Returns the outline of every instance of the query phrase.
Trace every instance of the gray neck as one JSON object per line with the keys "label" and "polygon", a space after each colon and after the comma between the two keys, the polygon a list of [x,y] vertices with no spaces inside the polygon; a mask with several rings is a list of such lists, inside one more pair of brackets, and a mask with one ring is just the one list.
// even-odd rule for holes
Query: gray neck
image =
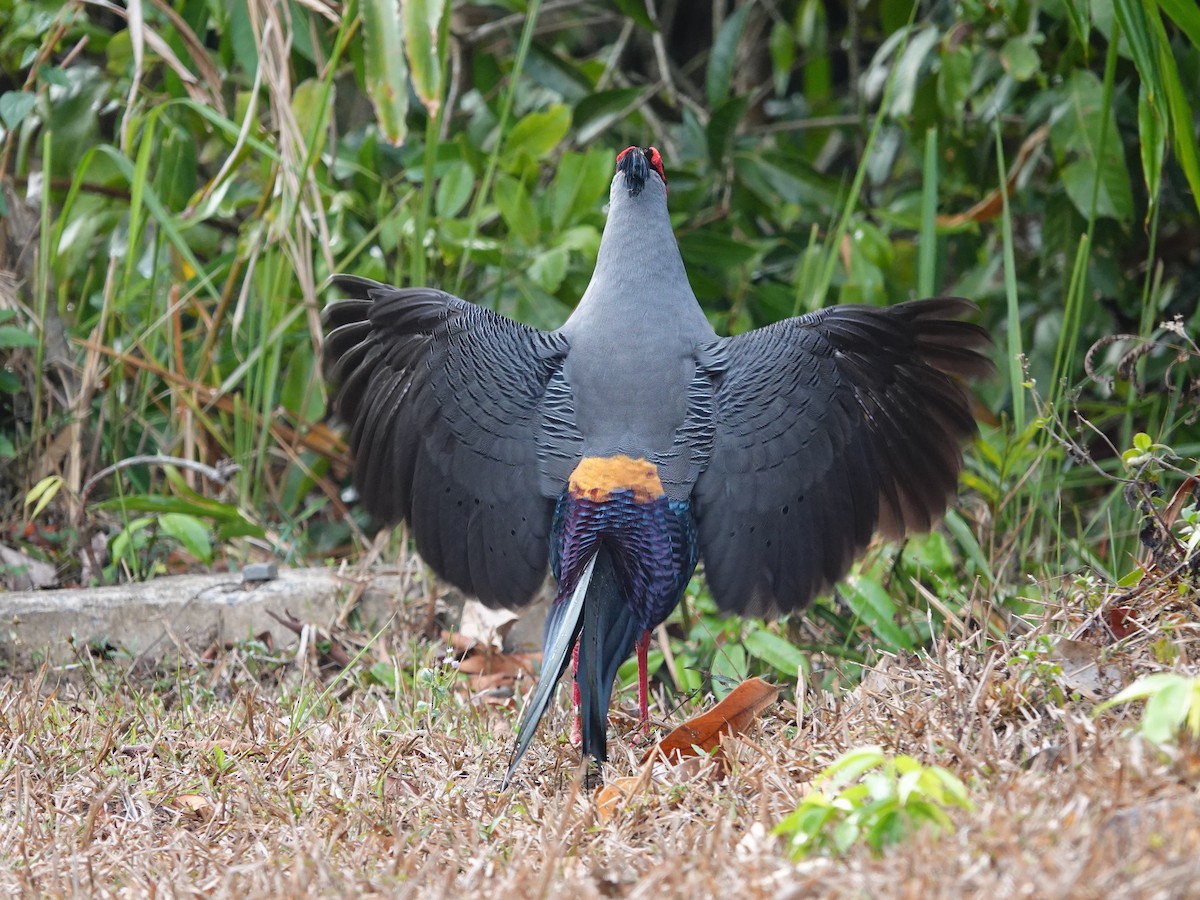
{"label": "gray neck", "polygon": [[656,173],[651,173],[638,196],[630,196],[623,174],[618,173],[613,180],[610,192],[610,206],[593,276],[575,311],[562,330],[569,333],[573,326],[600,316],[610,320],[634,321],[655,313],[674,320],[681,326],[709,330],[709,326],[692,292],[668,215],[665,186]]}

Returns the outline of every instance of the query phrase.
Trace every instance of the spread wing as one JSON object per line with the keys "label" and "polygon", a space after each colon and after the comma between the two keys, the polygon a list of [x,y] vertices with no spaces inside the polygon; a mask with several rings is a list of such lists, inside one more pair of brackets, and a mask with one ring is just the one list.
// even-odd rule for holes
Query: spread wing
{"label": "spread wing", "polygon": [[710,350],[723,363],[714,401],[715,433],[711,458],[695,487],[700,544],[708,581],[719,605],[725,610],[763,614],[799,609],[823,588],[840,578],[877,529],[890,537],[929,528],[944,510],[962,466],[961,444],[977,432],[962,379],[982,377],[993,369],[983,352],[991,343],[984,329],[955,319],[976,309],[971,302],[953,297],[909,302],[888,308],[834,307],[716,342]]}
{"label": "spread wing", "polygon": [[548,538],[556,491],[547,472],[563,470],[563,460],[576,452],[570,394],[560,375],[566,339],[521,325],[494,312],[432,288],[398,289],[353,276],[336,276],[331,282],[349,296],[325,309],[324,371],[334,390],[332,409],[349,426],[355,484],[366,508],[385,524],[408,520],[419,554],[440,576],[491,605],[516,606],[529,601],[540,586],[547,566]]}

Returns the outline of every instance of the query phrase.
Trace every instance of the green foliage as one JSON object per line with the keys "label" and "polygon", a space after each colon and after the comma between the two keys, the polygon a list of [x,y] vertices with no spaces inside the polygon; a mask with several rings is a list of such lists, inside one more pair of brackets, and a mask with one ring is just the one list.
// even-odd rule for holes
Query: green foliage
{"label": "green foliage", "polygon": [[974,809],[965,787],[949,770],[937,765],[925,766],[911,756],[886,754],[878,745],[853,749],[825,768],[799,806],[776,826],[773,833],[785,837],[789,852],[796,860],[815,855],[843,856],[864,841],[876,854],[925,827],[939,833],[952,829],[948,808]]}
{"label": "green foliage", "polygon": [[1200,678],[1172,673],[1155,673],[1141,678],[1095,708],[1098,715],[1115,706],[1142,700],[1146,701],[1139,725],[1139,733],[1149,741],[1159,745],[1174,743],[1183,732],[1193,740],[1200,739]]}

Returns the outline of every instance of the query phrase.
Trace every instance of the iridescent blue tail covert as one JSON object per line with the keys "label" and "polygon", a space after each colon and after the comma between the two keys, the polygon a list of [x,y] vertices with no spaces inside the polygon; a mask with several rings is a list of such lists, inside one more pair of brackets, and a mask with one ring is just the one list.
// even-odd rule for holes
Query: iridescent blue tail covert
{"label": "iridescent blue tail covert", "polygon": [[606,458],[585,458],[578,464],[557,504],[551,533],[550,562],[559,589],[547,617],[541,681],[518,727],[518,740],[505,781],[509,780],[531,740],[556,685],[578,644],[578,684],[583,753],[599,761],[607,760],[607,714],[618,667],[632,652],[637,638],[662,623],[679,602],[699,558],[695,522],[688,502],[668,499],[652,462],[621,455]]}

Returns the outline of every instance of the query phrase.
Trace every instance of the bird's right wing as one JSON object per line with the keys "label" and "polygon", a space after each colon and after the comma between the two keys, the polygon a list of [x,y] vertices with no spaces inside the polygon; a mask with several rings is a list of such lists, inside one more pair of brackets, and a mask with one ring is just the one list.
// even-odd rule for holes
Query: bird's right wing
{"label": "bird's right wing", "polygon": [[962,380],[989,374],[992,365],[982,351],[991,343],[984,329],[956,319],[974,310],[973,304],[955,297],[909,302],[888,308],[834,307],[719,341],[708,349],[719,372],[714,400],[715,432],[710,460],[694,487],[701,552],[708,582],[719,605],[725,610],[763,614],[799,609],[816,593],[841,577],[878,528],[890,537],[928,528],[943,512],[962,465],[961,444],[977,431]]}
{"label": "bird's right wing", "polygon": [[353,276],[335,276],[330,282],[349,296],[327,307],[322,317],[327,330],[323,361],[327,378],[334,387],[333,409],[349,425],[355,483],[365,507],[385,524],[408,520],[420,555],[439,575],[490,605],[517,606],[529,601],[543,582],[548,556],[548,535],[557,491],[548,470],[568,470],[577,451],[570,394],[561,375],[566,339],[522,325],[489,310],[432,288],[398,289]]}

